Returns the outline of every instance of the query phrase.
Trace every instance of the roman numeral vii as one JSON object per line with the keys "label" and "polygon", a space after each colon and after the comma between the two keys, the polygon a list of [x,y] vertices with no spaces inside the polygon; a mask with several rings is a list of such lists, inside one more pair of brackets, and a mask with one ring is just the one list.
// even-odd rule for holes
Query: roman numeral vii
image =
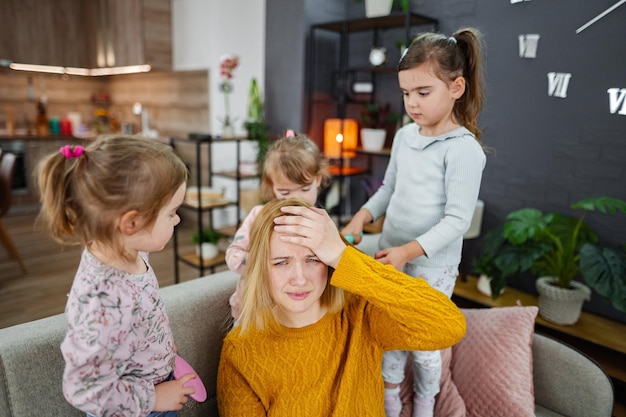
{"label": "roman numeral vii", "polygon": [[569,73],[563,73],[550,72],[548,75],[548,95],[561,98],[567,98],[567,91],[571,74]]}
{"label": "roman numeral vii", "polygon": [[607,92],[609,96],[609,110],[611,115],[616,113],[620,115],[626,115],[626,88],[618,89],[620,88],[608,88]]}

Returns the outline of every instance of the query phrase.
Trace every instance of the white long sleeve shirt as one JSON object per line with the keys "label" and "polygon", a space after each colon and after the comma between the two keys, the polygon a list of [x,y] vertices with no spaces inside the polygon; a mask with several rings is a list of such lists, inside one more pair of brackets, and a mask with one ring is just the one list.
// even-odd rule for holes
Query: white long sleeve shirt
{"label": "white long sleeve shirt", "polygon": [[408,261],[413,264],[431,267],[459,266],[460,261],[463,235],[469,228],[477,200],[486,159],[484,151],[471,132],[465,128],[461,127],[436,137],[428,137],[420,134],[418,125],[412,123],[398,130],[393,141],[389,163],[381,186],[363,207],[371,213],[375,220],[386,213],[380,243],[381,248],[397,247],[417,239],[427,255]]}

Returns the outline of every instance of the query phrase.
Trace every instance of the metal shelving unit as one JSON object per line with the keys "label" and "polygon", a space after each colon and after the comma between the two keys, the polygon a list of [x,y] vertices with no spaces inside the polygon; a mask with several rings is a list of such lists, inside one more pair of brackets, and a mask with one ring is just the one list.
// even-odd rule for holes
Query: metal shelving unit
{"label": "metal shelving unit", "polygon": [[[257,179],[258,175],[241,174],[238,169],[241,158],[241,146],[244,141],[248,141],[248,137],[216,138],[209,134],[192,133],[186,138],[170,138],[170,145],[176,150],[178,146],[193,146],[195,150],[195,182],[198,187],[203,186],[203,154],[205,155],[209,172],[207,186],[211,186],[214,177],[228,178],[234,181],[236,185],[236,198],[232,200],[223,199],[202,203],[199,192],[197,201],[193,201],[186,198],[181,207],[182,209],[195,211],[197,231],[201,233],[204,228],[213,224],[213,214],[215,210],[236,206],[236,224],[216,229],[227,236],[234,236],[241,221],[240,200],[241,182],[245,180]],[[207,269],[214,273],[215,267],[225,263],[225,253],[220,253],[213,259],[204,259],[193,253],[181,254],[179,250],[178,229],[176,227],[173,236],[175,271],[175,283],[179,283],[179,262],[182,262],[199,270],[199,276],[204,276]],[[236,170],[230,171],[214,172],[211,163],[212,148],[215,143],[232,143],[236,148]],[[205,225],[204,213],[210,213],[209,223]]]}

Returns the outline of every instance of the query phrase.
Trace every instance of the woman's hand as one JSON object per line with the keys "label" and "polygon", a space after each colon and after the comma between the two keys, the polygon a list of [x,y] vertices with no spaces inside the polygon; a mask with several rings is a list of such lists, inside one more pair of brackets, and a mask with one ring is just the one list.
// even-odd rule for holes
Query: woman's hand
{"label": "woman's hand", "polygon": [[275,226],[274,231],[280,234],[280,240],[286,242],[300,245],[308,248],[313,251],[318,258],[325,264],[331,267],[336,268],[346,246],[339,233],[333,221],[325,210],[317,208],[310,208],[298,206],[288,206],[281,209],[284,213],[295,214],[292,216],[282,216],[278,217],[274,220]]}

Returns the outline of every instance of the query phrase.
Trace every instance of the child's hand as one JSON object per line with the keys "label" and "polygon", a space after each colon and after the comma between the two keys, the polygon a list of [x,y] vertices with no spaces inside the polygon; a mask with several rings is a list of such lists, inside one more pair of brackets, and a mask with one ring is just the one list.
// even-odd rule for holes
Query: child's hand
{"label": "child's hand", "polygon": [[[347,237],[348,241],[353,244],[358,245],[361,241],[363,234],[363,225],[372,221],[373,217],[369,211],[364,209],[360,209],[352,218],[348,224],[341,230],[341,234]],[[353,239],[348,238],[351,235]]]}
{"label": "child's hand", "polygon": [[384,264],[388,264],[394,266],[397,270],[402,271],[406,263],[410,260],[424,255],[424,252],[420,244],[416,241],[412,241],[404,245],[381,250],[375,253],[375,258]]}
{"label": "child's hand", "polygon": [[349,224],[341,230],[341,234],[345,237],[348,242],[355,245],[359,244],[362,239],[363,234],[362,229],[362,225],[353,225]]}
{"label": "child's hand", "polygon": [[183,386],[190,380],[196,378],[195,373],[189,373],[176,380],[166,381],[155,386],[155,405],[153,411],[168,411],[181,410],[188,400],[188,395],[195,393],[195,388]]}

